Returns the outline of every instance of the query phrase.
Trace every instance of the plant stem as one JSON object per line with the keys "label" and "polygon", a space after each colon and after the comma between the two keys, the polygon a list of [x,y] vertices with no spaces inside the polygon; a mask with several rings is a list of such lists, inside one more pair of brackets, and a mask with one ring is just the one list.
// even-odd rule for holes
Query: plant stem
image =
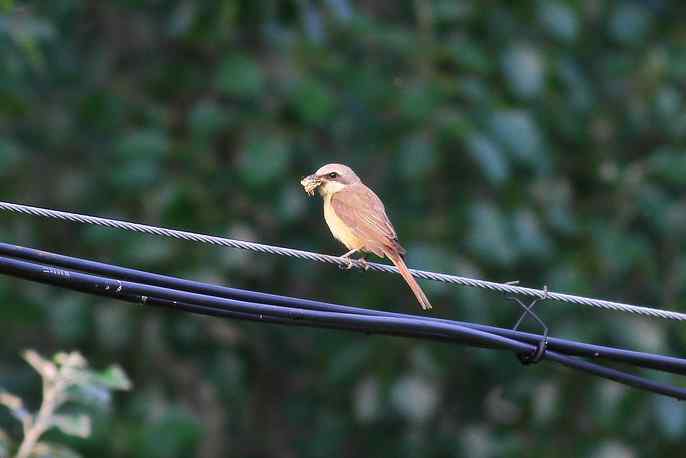
{"label": "plant stem", "polygon": [[66,388],[66,383],[61,374],[58,374],[54,383],[44,379],[43,386],[43,398],[42,405],[32,421],[25,424],[24,431],[24,437],[16,455],[15,458],[28,458],[44,432],[51,427],[55,411],[62,403],[64,399],[62,391]]}

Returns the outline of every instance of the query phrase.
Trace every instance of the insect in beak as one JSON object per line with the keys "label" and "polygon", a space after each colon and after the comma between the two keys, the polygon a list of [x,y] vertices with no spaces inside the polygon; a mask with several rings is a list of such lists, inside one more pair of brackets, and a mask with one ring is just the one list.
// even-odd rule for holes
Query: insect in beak
{"label": "insect in beak", "polygon": [[305,191],[308,195],[313,196],[316,189],[320,186],[322,182],[320,178],[313,174],[302,179],[300,183],[303,187]]}

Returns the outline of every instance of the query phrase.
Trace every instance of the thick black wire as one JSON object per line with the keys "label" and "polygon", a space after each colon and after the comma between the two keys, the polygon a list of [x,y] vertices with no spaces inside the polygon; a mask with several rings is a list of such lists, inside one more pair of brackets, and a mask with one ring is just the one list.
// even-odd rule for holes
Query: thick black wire
{"label": "thick black wire", "polygon": [[[215,245],[297,258],[343,266],[350,266],[348,258],[300,250],[203,234],[112,219],[0,201],[0,210],[21,214],[25,214],[106,227]],[[686,321],[686,313],[622,303],[555,292],[547,289],[541,290],[519,286],[509,283],[501,283],[413,269],[409,269],[414,277],[464,286],[476,287],[511,295],[518,295],[567,303],[580,304],[603,309],[621,311],[651,317],[682,321]],[[364,268],[372,271],[398,273],[398,268],[392,265],[367,262]],[[361,263],[353,263],[351,267],[362,268]]]}
{"label": "thick black wire", "polygon": [[[48,263],[53,265],[120,279],[179,290],[233,299],[323,311],[387,317],[401,317],[436,322],[452,323],[495,334],[527,343],[538,344],[544,336],[468,322],[446,320],[432,317],[411,315],[342,305],[220,286],[162,275],[34,249],[0,242],[0,254],[13,257]],[[584,343],[549,337],[548,348],[567,355],[609,360],[686,376],[686,360],[678,358]]]}
{"label": "thick black wire", "polygon": [[[368,333],[376,333],[407,336],[426,339],[455,341],[467,344],[498,349],[508,349],[517,353],[529,352],[535,349],[534,345],[443,320],[429,320],[412,317],[381,316],[313,310],[231,299],[98,276],[4,256],[0,256],[0,272],[33,281],[126,301],[173,308],[189,312],[218,316],[265,321],[274,323],[336,328]],[[682,400],[686,399],[686,390],[649,380],[559,353],[553,350],[547,350],[543,358],[580,370],[631,386]]]}

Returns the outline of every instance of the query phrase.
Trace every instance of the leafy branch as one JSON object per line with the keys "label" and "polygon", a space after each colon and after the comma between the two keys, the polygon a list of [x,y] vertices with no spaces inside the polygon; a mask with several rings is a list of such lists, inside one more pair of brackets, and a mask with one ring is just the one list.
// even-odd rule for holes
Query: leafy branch
{"label": "leafy branch", "polygon": [[[85,413],[63,413],[59,410],[68,402],[73,401],[83,404],[93,403],[96,398],[93,394],[98,393],[97,398],[109,400],[111,390],[127,390],[131,388],[131,382],[120,367],[112,366],[101,373],[89,370],[87,360],[79,352],[57,353],[52,360],[46,360],[35,351],[29,350],[24,352],[23,357],[42,377],[42,402],[38,411],[32,414],[24,405],[22,399],[8,392],[0,391],[0,404],[8,408],[12,414],[22,425],[23,439],[18,448],[15,458],[29,458],[44,450],[49,451],[56,447],[52,445],[41,443],[40,438],[47,431],[55,427],[65,434],[85,438],[91,434],[91,417]],[[65,453],[74,456],[73,452]]]}

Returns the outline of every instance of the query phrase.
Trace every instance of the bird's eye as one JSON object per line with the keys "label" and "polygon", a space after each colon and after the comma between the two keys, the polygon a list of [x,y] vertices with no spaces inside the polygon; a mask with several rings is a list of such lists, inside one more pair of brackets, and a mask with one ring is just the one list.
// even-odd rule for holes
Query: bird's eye
{"label": "bird's eye", "polygon": [[339,175],[336,172],[332,172],[328,174],[328,177],[332,179],[334,179]]}

